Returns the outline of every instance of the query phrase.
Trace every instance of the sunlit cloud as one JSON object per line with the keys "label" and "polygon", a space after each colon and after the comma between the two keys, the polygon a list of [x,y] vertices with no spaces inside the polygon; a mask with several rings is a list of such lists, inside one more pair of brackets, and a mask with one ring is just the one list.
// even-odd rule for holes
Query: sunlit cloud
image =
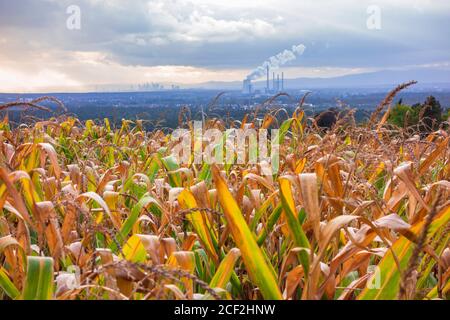
{"label": "sunlit cloud", "polygon": [[[208,0],[32,0],[10,1],[0,0],[0,72],[2,76],[0,91],[41,90],[48,87],[71,90],[109,83],[137,83],[150,80],[155,82],[193,84],[208,81],[239,81],[269,57],[300,42],[307,46],[304,56],[285,65],[285,73],[290,77],[318,76],[327,77],[376,70],[421,65],[432,66],[450,61],[450,41],[445,33],[450,27],[450,2],[434,0],[303,0],[299,1],[287,0],[230,0],[223,2]],[[68,5],[79,5],[81,12],[81,30],[68,30],[66,26]],[[366,27],[368,5],[378,5],[381,11],[381,29],[373,31]]]}

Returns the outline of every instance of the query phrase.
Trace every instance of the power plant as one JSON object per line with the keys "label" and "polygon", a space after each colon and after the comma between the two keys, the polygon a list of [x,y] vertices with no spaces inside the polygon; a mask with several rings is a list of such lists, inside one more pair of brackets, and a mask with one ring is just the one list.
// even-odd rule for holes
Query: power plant
{"label": "power plant", "polygon": [[302,43],[298,45],[293,45],[291,48],[283,50],[283,51],[269,58],[260,65],[250,72],[243,82],[243,88],[242,92],[245,94],[250,94],[254,92],[253,87],[252,81],[259,79],[264,77],[264,74],[266,74],[266,84],[264,92],[267,94],[275,94],[284,91],[285,87],[284,82],[284,72],[281,73],[281,80],[280,78],[280,74],[275,75],[273,71],[272,88],[270,86],[270,69],[277,70],[287,63],[296,59],[303,54],[306,48]]}
{"label": "power plant", "polygon": [[[284,91],[285,87],[285,83],[284,72],[281,73],[281,77],[280,78],[280,74],[275,74],[277,73],[273,72],[272,77],[272,86],[270,86],[270,69],[268,65],[266,68],[266,85],[264,89],[264,93],[267,94],[276,94],[281,92]],[[243,80],[243,84],[242,93],[245,94],[251,94],[255,92],[253,83],[251,78],[247,77],[247,78]]]}
{"label": "power plant", "polygon": [[253,92],[253,86],[251,80],[251,79],[246,78],[243,82],[243,88],[242,92],[245,94],[252,94]]}

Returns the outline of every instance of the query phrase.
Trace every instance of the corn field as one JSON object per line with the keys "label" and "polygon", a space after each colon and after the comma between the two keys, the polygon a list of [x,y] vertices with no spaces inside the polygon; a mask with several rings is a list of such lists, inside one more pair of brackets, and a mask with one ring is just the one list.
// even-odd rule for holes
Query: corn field
{"label": "corn field", "polygon": [[[241,120],[205,118],[205,128],[280,128],[280,170],[274,175],[262,175],[263,165],[178,164],[171,155],[173,142],[167,130],[146,131],[141,121],[123,120],[121,127],[115,128],[106,120],[81,122],[74,117],[65,115],[13,126],[5,116],[0,125],[0,299],[47,300],[145,300],[166,299],[307,300],[449,299],[450,295],[450,138],[448,129],[422,134],[386,125],[392,98],[401,88],[397,88],[379,106],[368,123],[355,125],[350,111],[330,130],[321,130],[303,111],[301,102],[293,114],[265,106]],[[193,121],[187,117],[181,125],[189,128]]]}

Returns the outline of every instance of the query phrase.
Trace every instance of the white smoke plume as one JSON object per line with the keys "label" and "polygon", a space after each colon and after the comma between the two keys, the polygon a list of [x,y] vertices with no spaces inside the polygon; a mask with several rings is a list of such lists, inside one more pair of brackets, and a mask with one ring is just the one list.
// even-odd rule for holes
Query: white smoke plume
{"label": "white smoke plume", "polygon": [[306,48],[306,47],[302,44],[292,46],[291,50],[287,50],[287,49],[268,59],[261,65],[252,71],[246,78],[250,80],[255,80],[265,76],[267,71],[267,66],[272,70],[278,69],[283,65],[290,61],[295,60],[299,56],[303,54]]}

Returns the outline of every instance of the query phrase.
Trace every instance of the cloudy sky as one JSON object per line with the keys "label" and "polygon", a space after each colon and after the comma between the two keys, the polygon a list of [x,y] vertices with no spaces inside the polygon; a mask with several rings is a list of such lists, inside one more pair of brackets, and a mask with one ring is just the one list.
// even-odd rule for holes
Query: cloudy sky
{"label": "cloudy sky", "polygon": [[[67,0],[0,0],[0,92],[21,92],[57,90],[66,91],[91,90],[94,85],[133,84],[148,82],[191,84],[207,81],[225,81],[240,80],[269,57],[295,45],[304,44],[307,48],[302,56],[286,65],[284,70],[287,77],[326,77],[384,69],[433,68],[449,68],[450,56],[450,0],[225,0]],[[71,16],[66,9],[74,4],[81,9],[81,28],[73,30],[67,27],[67,21]],[[380,9],[380,29],[368,28],[367,21],[373,27],[374,7]]]}

